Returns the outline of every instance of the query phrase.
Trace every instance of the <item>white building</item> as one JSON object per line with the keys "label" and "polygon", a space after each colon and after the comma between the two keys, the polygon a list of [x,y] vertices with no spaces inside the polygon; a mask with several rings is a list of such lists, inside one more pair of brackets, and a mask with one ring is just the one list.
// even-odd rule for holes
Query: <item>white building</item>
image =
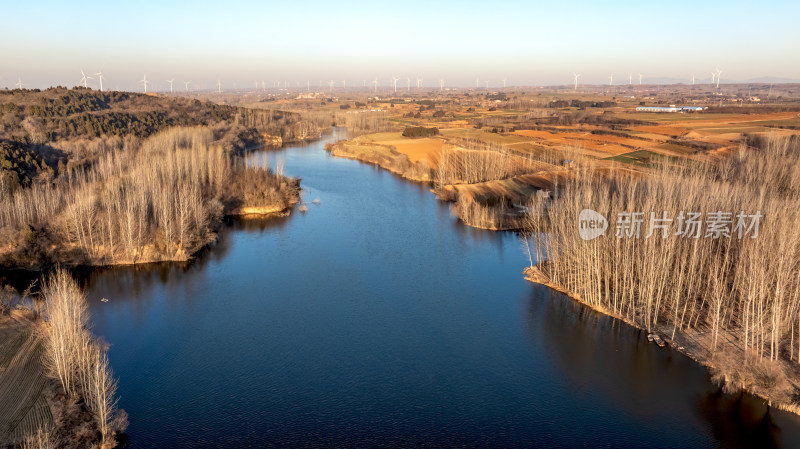
{"label": "white building", "polygon": [[636,111],[641,112],[670,113],[681,112],[699,112],[707,109],[707,107],[699,106],[676,106],[672,105],[668,107],[652,106],[641,106],[636,108]]}

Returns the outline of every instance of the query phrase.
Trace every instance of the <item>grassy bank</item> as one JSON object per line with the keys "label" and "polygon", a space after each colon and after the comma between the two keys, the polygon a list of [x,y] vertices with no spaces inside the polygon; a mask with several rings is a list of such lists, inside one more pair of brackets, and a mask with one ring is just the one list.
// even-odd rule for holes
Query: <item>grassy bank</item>
{"label": "grassy bank", "polygon": [[521,205],[525,204],[530,196],[541,190],[551,190],[554,180],[568,175],[568,169],[550,160],[549,156],[520,153],[505,146],[486,142],[476,137],[464,138],[460,133],[453,136],[448,133],[441,137],[407,138],[400,132],[384,132],[362,135],[354,139],[327,145],[325,149],[335,156],[352,159],[373,164],[409,180],[431,184],[438,198],[452,203],[451,211],[466,224],[473,227],[492,230],[515,230],[521,228]]}
{"label": "grassy bank", "polygon": [[426,161],[412,162],[408,155],[398,152],[392,145],[381,144],[370,141],[365,136],[348,141],[344,141],[326,145],[325,149],[334,156],[356,160],[376,165],[409,180],[420,182],[431,182],[433,178],[433,170]]}

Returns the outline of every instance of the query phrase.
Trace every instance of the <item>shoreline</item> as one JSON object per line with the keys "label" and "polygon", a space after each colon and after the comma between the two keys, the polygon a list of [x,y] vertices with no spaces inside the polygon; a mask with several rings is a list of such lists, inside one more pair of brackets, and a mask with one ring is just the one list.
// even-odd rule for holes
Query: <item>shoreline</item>
{"label": "shoreline", "polygon": [[[712,355],[708,355],[711,346],[705,341],[711,337],[699,329],[684,330],[680,329],[674,331],[674,340],[672,326],[665,323],[656,326],[651,331],[662,336],[669,346],[704,367],[714,383],[718,384],[722,390],[741,391],[763,401],[768,408],[773,407],[800,416],[800,405],[776,400],[745,385],[726,384],[730,374],[727,369],[716,364]],[[431,180],[418,179],[396,168],[393,164],[404,155],[385,149],[391,155],[395,155],[397,159],[392,159],[383,154],[373,157],[347,148],[343,141],[327,145],[325,149],[334,156],[353,160],[377,166],[410,181],[431,184]],[[590,309],[614,319],[618,319],[636,329],[647,332],[642,326],[609,310],[589,304],[579,296],[553,283],[535,267],[526,267],[523,271],[525,279],[530,282],[543,285],[567,296]],[[516,231],[519,229],[509,228],[500,229],[470,223],[454,213],[465,226],[492,231]],[[727,332],[720,332],[719,339],[722,344],[734,340],[734,336]],[[451,203],[451,208],[455,206],[456,202],[443,197],[431,188],[437,199]],[[796,391],[800,387],[789,379]]]}
{"label": "shoreline", "polygon": [[[290,198],[286,198],[286,206],[275,205],[267,206],[239,206],[221,215],[219,223],[196,245],[181,255],[177,254],[171,258],[163,255],[156,257],[146,257],[141,260],[121,260],[113,262],[93,263],[88,263],[66,260],[49,261],[42,265],[24,266],[17,264],[0,265],[0,273],[16,272],[41,273],[56,266],[62,266],[72,268],[85,268],[89,269],[131,266],[164,263],[187,262],[196,258],[198,254],[206,250],[218,241],[220,231],[226,219],[234,218],[253,219],[288,216],[301,199],[300,193],[302,190],[300,178],[288,178],[295,186],[295,190]],[[261,151],[271,151],[283,149],[288,144],[300,146],[310,144],[321,139],[325,135],[327,130],[323,130],[318,137],[303,139],[296,139],[282,142],[280,146],[271,146],[267,144],[263,144],[243,150],[246,152]],[[142,246],[142,252],[147,252],[155,243],[149,242]]]}
{"label": "shoreline", "polygon": [[68,261],[61,261],[39,266],[22,267],[17,265],[11,266],[0,266],[0,274],[16,272],[33,273],[42,273],[57,266],[61,266],[74,269],[95,269],[132,266],[144,266],[152,264],[189,262],[218,242],[221,229],[224,225],[224,220],[233,218],[252,219],[257,219],[273,217],[285,217],[289,215],[298,201],[292,200],[287,207],[243,207],[241,211],[236,211],[224,215],[218,227],[201,242],[187,253],[186,257],[176,257],[172,258],[166,257],[136,261],[121,260],[117,262],[93,264],[89,263],[76,263]]}
{"label": "shoreline", "polygon": [[[521,230],[521,226],[505,225],[485,225],[478,223],[473,223],[458,214],[456,207],[457,201],[448,197],[442,192],[437,192],[433,185],[433,169],[420,162],[412,163],[406,155],[396,152],[391,148],[376,144],[373,149],[379,149],[380,152],[375,152],[370,155],[349,149],[345,141],[325,144],[325,150],[333,156],[356,161],[374,166],[394,174],[405,180],[431,186],[430,192],[434,194],[438,200],[449,203],[451,210],[451,214],[458,218],[464,225],[477,229],[493,231],[505,231],[516,232]],[[457,191],[451,186],[446,186],[452,189],[447,192]]]}
{"label": "shoreline", "polygon": [[422,164],[416,163],[412,163],[406,155],[397,152],[387,147],[381,146],[374,147],[382,151],[379,153],[374,153],[371,158],[360,152],[353,151],[348,149],[346,143],[348,139],[333,143],[329,143],[325,145],[325,150],[335,157],[353,160],[373,165],[397,175],[407,180],[422,183],[429,184],[433,182],[431,174],[432,169]]}
{"label": "shoreline", "polygon": [[[712,382],[718,385],[723,392],[729,393],[742,392],[750,395],[764,402],[768,412],[771,407],[796,415],[800,417],[800,405],[775,400],[760,392],[746,386],[738,385],[733,385],[733,391],[726,390],[728,374],[723,368],[713,363],[713,359],[698,352],[710,350],[703,341],[704,332],[698,331],[688,332],[681,330],[676,330],[674,340],[670,335],[669,326],[660,325],[649,332],[659,334],[669,347],[691,359],[706,369]],[[578,295],[565,289],[549,280],[536,265],[523,268],[523,276],[525,280],[534,284],[539,284],[564,295],[593,311],[623,322],[637,330],[647,332],[642,326],[609,310],[589,304]],[[720,334],[720,340],[727,340],[732,337],[728,331]],[[720,377],[721,381],[714,379]]]}

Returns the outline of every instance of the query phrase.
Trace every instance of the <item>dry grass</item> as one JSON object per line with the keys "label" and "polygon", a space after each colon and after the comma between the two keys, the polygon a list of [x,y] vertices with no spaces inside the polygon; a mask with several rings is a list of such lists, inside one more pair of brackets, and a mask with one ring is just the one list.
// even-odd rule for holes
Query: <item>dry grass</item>
{"label": "dry grass", "polygon": [[424,161],[431,166],[435,166],[438,156],[442,149],[444,143],[444,139],[434,138],[424,138],[414,139],[404,138],[404,139],[380,141],[381,144],[394,147],[396,151],[409,157],[409,160],[413,163]]}
{"label": "dry grass", "polygon": [[359,138],[352,141],[345,141],[326,145],[326,150],[335,156],[357,160],[377,165],[391,172],[399,175],[407,179],[422,182],[430,182],[432,178],[432,169],[424,162],[412,163],[407,155],[400,153],[392,147],[373,143],[365,143]]}

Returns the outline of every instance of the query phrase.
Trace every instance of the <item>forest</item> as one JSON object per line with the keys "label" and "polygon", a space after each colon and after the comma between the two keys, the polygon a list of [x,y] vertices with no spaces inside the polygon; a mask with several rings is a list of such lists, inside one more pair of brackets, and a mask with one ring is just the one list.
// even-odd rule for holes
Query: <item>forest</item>
{"label": "forest", "polygon": [[[525,221],[532,261],[542,261],[526,270],[529,278],[552,285],[595,308],[629,322],[650,332],[660,332],[708,365],[727,391],[749,390],[783,407],[792,408],[799,387],[796,383],[800,353],[800,245],[795,227],[800,217],[800,139],[796,136],[754,135],[744,139],[738,149],[722,160],[678,166],[663,164],[647,176],[600,173],[586,162],[577,175],[555,186],[553,199],[533,198]],[[578,233],[578,212],[589,208],[608,219],[606,235],[586,241]]]}
{"label": "forest", "polygon": [[226,123],[236,131],[226,130],[225,134],[241,149],[262,143],[266,136],[279,137],[282,143],[319,137],[319,128],[314,124],[303,120],[298,114],[284,111],[255,110],[178,97],[161,97],[125,92],[101,92],[78,87],[71,89],[54,87],[44,90],[0,90],[0,177],[6,190],[12,190],[19,186],[30,186],[35,177],[52,178],[79,167],[91,165],[94,159],[104,152],[104,142],[109,141],[143,139],[172,127],[205,126]]}
{"label": "forest", "polygon": [[130,93],[98,92],[87,89],[52,88],[44,91],[7,91],[0,94],[0,185],[0,267],[41,268],[55,264],[80,265],[108,265],[186,259],[215,238],[215,232],[224,215],[247,213],[279,213],[295,203],[299,197],[299,182],[245,163],[244,153],[254,146],[319,137],[320,129],[313,123],[302,120],[298,114],[280,111],[247,109],[179,98],[163,98]]}

